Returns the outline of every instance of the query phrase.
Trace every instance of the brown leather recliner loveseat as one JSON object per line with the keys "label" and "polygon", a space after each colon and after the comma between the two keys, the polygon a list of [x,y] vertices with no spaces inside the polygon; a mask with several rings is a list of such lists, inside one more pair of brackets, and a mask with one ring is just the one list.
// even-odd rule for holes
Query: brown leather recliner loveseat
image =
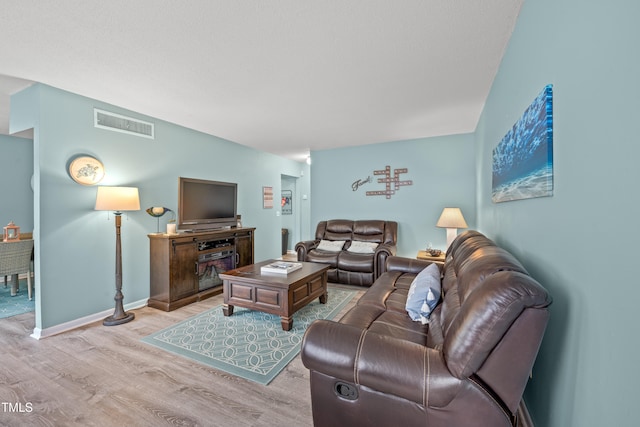
{"label": "brown leather recliner loveseat", "polygon": [[442,299],[432,310],[427,324],[410,320],[405,307],[411,282],[430,262],[400,257],[389,257],[386,270],[340,321],[317,320],[307,329],[302,346],[302,362],[310,370],[312,408],[315,427],[342,425],[357,426],[486,426],[495,427],[516,425],[518,408],[547,325],[551,298],[543,287],[531,277],[517,260],[479,232],[470,230],[459,235],[447,251],[445,263],[440,272],[431,267],[436,282],[441,284]]}
{"label": "brown leather recliner loveseat", "polygon": [[397,244],[397,222],[378,220],[348,220],[339,219],[318,222],[314,240],[298,242],[295,247],[298,261],[314,262],[329,264],[328,282],[365,286],[370,286],[382,272],[387,258],[396,254]]}

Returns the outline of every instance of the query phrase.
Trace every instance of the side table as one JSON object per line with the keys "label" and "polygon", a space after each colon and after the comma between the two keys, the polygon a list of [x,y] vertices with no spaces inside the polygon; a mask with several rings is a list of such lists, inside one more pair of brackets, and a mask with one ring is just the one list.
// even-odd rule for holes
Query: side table
{"label": "side table", "polygon": [[417,255],[416,258],[418,259],[431,261],[438,264],[444,264],[445,260],[445,252],[443,251],[440,256],[434,257],[436,256],[432,256],[425,250],[419,250]]}

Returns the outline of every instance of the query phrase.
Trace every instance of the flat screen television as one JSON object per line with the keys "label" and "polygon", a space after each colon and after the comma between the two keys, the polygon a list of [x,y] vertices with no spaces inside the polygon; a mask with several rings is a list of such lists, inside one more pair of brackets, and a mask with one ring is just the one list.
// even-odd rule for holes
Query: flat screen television
{"label": "flat screen television", "polygon": [[178,196],[178,220],[177,229],[184,231],[200,231],[228,227],[234,227],[238,224],[236,219],[237,209],[237,184],[225,182],[179,177]]}

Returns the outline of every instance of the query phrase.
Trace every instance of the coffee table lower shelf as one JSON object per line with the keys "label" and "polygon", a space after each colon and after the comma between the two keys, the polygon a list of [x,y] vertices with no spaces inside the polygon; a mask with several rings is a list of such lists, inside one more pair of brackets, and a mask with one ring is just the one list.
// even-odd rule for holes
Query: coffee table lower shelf
{"label": "coffee table lower shelf", "polygon": [[289,332],[293,326],[293,314],[316,298],[319,298],[320,303],[326,303],[328,295],[327,288],[328,265],[303,262],[303,268],[287,274],[261,274],[260,267],[275,261],[268,260],[263,262],[246,266],[220,274],[220,278],[223,279],[223,294],[224,298],[223,311],[224,316],[231,316],[236,306],[264,312],[280,316],[282,329]]}

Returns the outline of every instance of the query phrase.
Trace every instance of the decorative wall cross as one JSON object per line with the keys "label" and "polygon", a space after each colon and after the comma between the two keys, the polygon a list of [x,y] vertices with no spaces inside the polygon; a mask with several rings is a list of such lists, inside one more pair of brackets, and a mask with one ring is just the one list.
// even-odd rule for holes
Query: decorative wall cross
{"label": "decorative wall cross", "polygon": [[407,186],[413,184],[412,180],[400,180],[399,174],[409,173],[407,168],[399,168],[393,170],[393,176],[391,176],[391,168],[387,165],[384,170],[375,170],[373,175],[385,175],[385,178],[377,178],[377,183],[386,183],[386,189],[383,191],[367,191],[365,196],[378,196],[382,195],[386,196],[386,199],[390,199],[393,194],[402,186]]}

